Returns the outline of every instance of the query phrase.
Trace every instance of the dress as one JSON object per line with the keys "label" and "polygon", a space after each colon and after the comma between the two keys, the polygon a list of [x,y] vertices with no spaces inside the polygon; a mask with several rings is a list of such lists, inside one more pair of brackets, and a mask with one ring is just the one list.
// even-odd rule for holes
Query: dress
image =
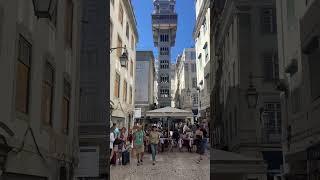
{"label": "dress", "polygon": [[196,135],[195,144],[196,142],[197,148],[197,153],[202,155],[203,153],[204,155],[204,150],[203,139],[201,135]]}

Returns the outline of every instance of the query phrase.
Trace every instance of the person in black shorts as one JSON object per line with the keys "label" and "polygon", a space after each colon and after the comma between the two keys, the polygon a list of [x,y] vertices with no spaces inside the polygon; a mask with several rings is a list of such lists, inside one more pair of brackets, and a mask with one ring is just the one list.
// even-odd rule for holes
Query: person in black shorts
{"label": "person in black shorts", "polygon": [[203,141],[203,130],[202,132],[199,125],[197,125],[197,129],[195,133],[195,142],[197,146],[197,152],[199,155],[199,161],[198,159],[197,163],[201,163],[200,162],[202,159],[202,155],[204,154]]}

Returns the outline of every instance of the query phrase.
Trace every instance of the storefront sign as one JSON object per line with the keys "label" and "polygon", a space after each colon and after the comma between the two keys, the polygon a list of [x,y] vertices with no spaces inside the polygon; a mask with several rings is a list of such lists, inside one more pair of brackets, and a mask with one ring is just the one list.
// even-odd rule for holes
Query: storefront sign
{"label": "storefront sign", "polygon": [[141,118],[141,108],[135,108],[134,111],[134,118]]}

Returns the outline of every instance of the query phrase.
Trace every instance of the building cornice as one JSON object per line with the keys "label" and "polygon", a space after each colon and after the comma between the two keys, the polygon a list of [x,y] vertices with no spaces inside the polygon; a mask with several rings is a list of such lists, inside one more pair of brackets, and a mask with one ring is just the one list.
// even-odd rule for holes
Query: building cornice
{"label": "building cornice", "polygon": [[138,43],[139,37],[137,29],[137,23],[135,15],[133,8],[133,6],[131,2],[131,0],[125,0],[123,1],[125,8],[126,8],[128,13],[128,18],[132,21],[130,22],[134,22],[132,24],[132,28],[136,37],[136,43]]}
{"label": "building cornice", "polygon": [[210,7],[210,0],[203,0],[203,2],[200,9],[198,16],[196,20],[195,26],[193,32],[193,38],[195,39],[197,38],[197,34],[198,34],[201,28],[202,23],[205,17],[209,7]]}

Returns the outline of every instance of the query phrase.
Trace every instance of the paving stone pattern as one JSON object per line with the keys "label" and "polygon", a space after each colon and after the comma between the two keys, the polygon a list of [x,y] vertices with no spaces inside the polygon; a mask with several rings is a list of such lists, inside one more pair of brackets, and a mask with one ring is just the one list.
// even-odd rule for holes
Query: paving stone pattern
{"label": "paving stone pattern", "polygon": [[165,152],[157,155],[156,160],[156,165],[152,166],[151,154],[145,153],[143,165],[137,166],[137,162],[136,158],[130,157],[130,164],[123,166],[122,165],[110,166],[111,174],[110,176],[111,180],[210,180],[210,164],[209,155],[206,155],[201,162],[197,165],[196,161],[199,157],[197,153],[179,152]]}

